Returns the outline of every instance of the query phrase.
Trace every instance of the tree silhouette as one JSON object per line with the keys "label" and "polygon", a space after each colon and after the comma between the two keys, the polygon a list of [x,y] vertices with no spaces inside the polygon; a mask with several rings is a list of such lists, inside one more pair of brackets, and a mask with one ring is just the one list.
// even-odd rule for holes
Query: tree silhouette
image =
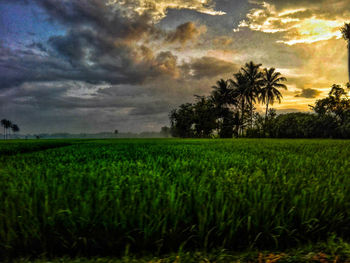
{"label": "tree silhouette", "polygon": [[350,101],[347,97],[347,91],[339,85],[334,84],[331,89],[331,90],[326,98],[322,99],[316,101],[315,106],[311,106],[311,109],[315,111],[318,115],[323,116],[329,114],[335,116],[340,125],[342,125],[350,112]]}
{"label": "tree silhouette", "polygon": [[342,34],[344,39],[347,41],[348,45],[348,67],[349,83],[350,81],[350,23],[345,23],[343,27],[341,29]]}
{"label": "tree silhouette", "polygon": [[11,121],[10,121],[6,119],[2,119],[1,122],[1,126],[5,127],[4,128],[4,139],[7,139],[9,134],[9,130],[12,126],[12,125]]}
{"label": "tree silhouette", "polygon": [[287,81],[286,77],[282,77],[280,72],[275,72],[275,68],[266,69],[266,67],[263,72],[263,76],[264,84],[260,91],[259,98],[266,106],[265,121],[267,118],[269,104],[273,105],[276,100],[280,103],[281,103],[281,98],[283,97],[279,90],[277,89],[280,88],[287,89],[286,85],[280,82]]}
{"label": "tree silhouette", "polygon": [[193,117],[195,133],[196,137],[203,138],[209,138],[212,133],[212,132],[216,127],[216,119],[217,117],[214,104],[210,98],[209,99],[203,96],[196,96],[197,100],[196,104],[193,105]]}
{"label": "tree silhouette", "polygon": [[247,89],[248,82],[245,76],[241,72],[237,72],[239,73],[234,74],[234,79],[230,79],[231,84],[233,88],[233,95],[238,101],[240,105],[241,109],[240,123],[240,127],[241,135],[243,135],[244,127],[244,122],[245,106],[250,103],[250,99],[251,97],[249,91],[248,87]]}
{"label": "tree silhouette", "polygon": [[10,137],[10,131],[12,124],[13,123],[9,120],[7,120],[5,125],[6,129],[8,131],[7,134],[6,138],[7,136]]}
{"label": "tree silhouette", "polygon": [[251,127],[252,129],[253,121],[253,104],[256,103],[256,99],[258,98],[262,85],[263,87],[264,81],[262,77],[263,75],[260,70],[261,64],[254,64],[251,60],[251,62],[245,64],[245,66],[241,68],[242,73],[245,78],[247,82],[246,89],[247,89],[246,93],[250,108],[250,119]]}
{"label": "tree silhouette", "polygon": [[[233,74],[233,79],[226,80],[221,79],[212,87],[212,91],[210,97],[194,95],[197,99],[196,103],[188,103],[180,105],[177,109],[172,110],[169,115],[171,126],[171,132],[174,137],[211,137],[216,129],[220,138],[232,138],[234,134],[237,136],[251,136],[265,137],[267,131],[269,136],[273,136],[273,126],[276,112],[268,107],[277,101],[281,103],[282,95],[279,90],[281,88],[288,89],[282,82],[287,80],[278,72],[274,68],[261,70],[261,64],[256,64],[252,61],[246,64],[237,73]],[[265,118],[258,113],[254,113],[254,104],[258,101],[266,104],[266,109]],[[250,129],[245,129],[250,122]]]}
{"label": "tree silhouette", "polygon": [[231,106],[237,106],[238,101],[237,100],[233,90],[230,84],[230,81],[226,81],[222,79],[217,81],[217,85],[212,87],[213,90],[210,98],[213,103],[215,107],[216,114],[218,119],[217,124],[219,131],[220,137],[226,137],[224,138],[232,137],[233,127],[233,123],[232,119],[233,114],[231,110]]}
{"label": "tree silhouette", "polygon": [[171,111],[169,116],[171,124],[171,130],[172,136],[177,137],[187,138],[195,136],[194,135],[193,129],[194,121],[194,109],[193,104],[189,103],[184,104],[180,105],[179,109],[175,109]]}
{"label": "tree silhouette", "polygon": [[225,81],[224,79],[220,79],[216,84],[218,85],[212,86],[213,91],[211,92],[213,100],[218,107],[223,108],[227,108],[230,104],[232,105],[236,103],[234,100],[233,95],[233,91],[229,85],[229,81]]}

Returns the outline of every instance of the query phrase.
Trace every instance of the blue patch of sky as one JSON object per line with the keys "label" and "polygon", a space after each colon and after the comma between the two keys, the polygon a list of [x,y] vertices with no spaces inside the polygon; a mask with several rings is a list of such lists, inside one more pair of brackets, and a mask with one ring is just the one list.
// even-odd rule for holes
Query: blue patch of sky
{"label": "blue patch of sky", "polygon": [[41,8],[40,8],[34,3],[25,4],[17,2],[2,2],[0,5],[0,37],[2,44],[3,44],[9,47],[17,48],[31,44],[34,42],[46,42],[51,36],[58,35],[62,35],[66,32],[63,27],[50,21],[48,17]]}

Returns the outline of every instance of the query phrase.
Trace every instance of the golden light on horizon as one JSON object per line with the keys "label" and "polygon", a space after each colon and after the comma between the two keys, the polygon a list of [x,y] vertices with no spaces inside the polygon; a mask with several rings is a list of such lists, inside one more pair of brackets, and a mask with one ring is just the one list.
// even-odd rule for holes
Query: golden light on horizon
{"label": "golden light on horizon", "polygon": [[297,36],[287,41],[282,40],[278,42],[284,43],[290,45],[301,43],[313,43],[319,41],[328,40],[334,38],[338,39],[342,37],[341,33],[339,29],[343,24],[343,21],[331,20],[324,20],[313,17],[313,18],[305,20],[295,26],[295,32]]}

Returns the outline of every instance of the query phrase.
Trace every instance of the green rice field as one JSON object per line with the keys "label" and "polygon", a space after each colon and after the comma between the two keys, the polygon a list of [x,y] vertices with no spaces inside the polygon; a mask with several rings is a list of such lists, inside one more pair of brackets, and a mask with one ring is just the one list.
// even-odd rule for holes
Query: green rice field
{"label": "green rice field", "polygon": [[237,251],[249,249],[285,249],[325,241],[332,237],[348,240],[350,236],[350,141],[340,140],[284,140],[262,139],[209,140],[153,139],[116,139],[112,140],[36,140],[0,142],[0,253],[3,257],[51,255],[56,256],[119,256],[128,253],[149,253],[157,255],[179,251],[209,251],[214,250]]}

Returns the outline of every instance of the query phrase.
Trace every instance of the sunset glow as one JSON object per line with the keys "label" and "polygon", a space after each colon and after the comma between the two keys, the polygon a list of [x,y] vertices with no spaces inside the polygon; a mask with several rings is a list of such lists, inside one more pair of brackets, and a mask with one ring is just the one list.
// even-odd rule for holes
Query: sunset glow
{"label": "sunset glow", "polygon": [[[347,83],[347,43],[342,38],[340,28],[350,18],[349,1],[323,0],[314,5],[310,1],[246,0],[231,1],[219,0],[109,0],[65,1],[51,0],[15,1],[5,0],[0,3],[1,16],[0,29],[0,110],[4,115],[18,118],[31,133],[39,129],[52,133],[64,129],[78,132],[82,130],[95,131],[111,130],[114,123],[118,123],[127,130],[134,131],[156,129],[168,124],[170,111],[182,103],[194,101],[194,95],[208,95],[217,80],[231,78],[246,62],[253,61],[267,67],[274,67],[286,77],[288,90],[282,90],[283,103],[273,105],[280,113],[298,110],[309,111],[308,105],[327,95],[332,83],[343,84]],[[92,120],[100,125],[91,125]],[[263,105],[257,106],[263,112]],[[27,115],[33,116],[29,122]]]}

